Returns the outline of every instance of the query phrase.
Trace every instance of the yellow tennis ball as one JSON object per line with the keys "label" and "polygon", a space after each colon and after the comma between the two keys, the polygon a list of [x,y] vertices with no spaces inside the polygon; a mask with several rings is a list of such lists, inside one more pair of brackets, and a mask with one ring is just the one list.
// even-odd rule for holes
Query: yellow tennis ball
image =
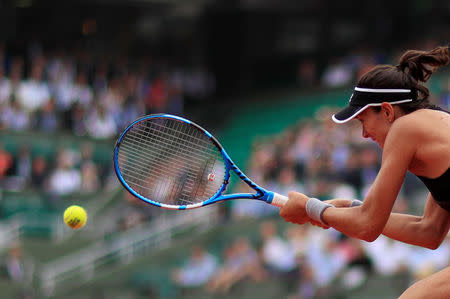
{"label": "yellow tennis ball", "polygon": [[87,214],[85,210],[81,207],[76,205],[72,205],[65,210],[64,215],[64,221],[66,225],[73,229],[78,229],[82,227],[86,224],[87,218]]}

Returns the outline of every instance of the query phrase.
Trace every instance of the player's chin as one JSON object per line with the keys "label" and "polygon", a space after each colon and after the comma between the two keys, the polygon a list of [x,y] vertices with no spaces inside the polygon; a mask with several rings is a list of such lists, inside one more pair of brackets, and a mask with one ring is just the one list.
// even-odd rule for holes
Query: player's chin
{"label": "player's chin", "polygon": [[376,139],[372,139],[374,143],[375,143],[382,149],[384,146],[384,140],[383,142]]}

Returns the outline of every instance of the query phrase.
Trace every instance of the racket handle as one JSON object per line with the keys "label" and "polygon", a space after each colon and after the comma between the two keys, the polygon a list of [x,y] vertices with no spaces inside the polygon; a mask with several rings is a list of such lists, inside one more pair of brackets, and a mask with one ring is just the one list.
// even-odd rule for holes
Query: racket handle
{"label": "racket handle", "polygon": [[279,207],[280,207],[284,206],[287,201],[288,201],[288,197],[281,195],[275,192],[273,192],[273,196],[271,204],[272,205]]}

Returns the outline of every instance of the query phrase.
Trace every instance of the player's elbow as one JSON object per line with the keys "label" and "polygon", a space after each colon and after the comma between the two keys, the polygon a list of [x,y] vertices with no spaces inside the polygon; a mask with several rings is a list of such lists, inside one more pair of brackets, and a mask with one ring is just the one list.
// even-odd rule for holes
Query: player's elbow
{"label": "player's elbow", "polygon": [[417,234],[423,242],[422,245],[424,247],[433,250],[437,249],[442,243],[446,237],[448,232],[448,226],[446,222],[443,222],[439,225],[434,222],[426,221],[426,219],[422,219],[421,226],[417,230]]}
{"label": "player's elbow", "polygon": [[440,246],[441,242],[438,242],[434,241],[436,242],[431,242],[425,245],[424,247],[432,250],[435,250]]}
{"label": "player's elbow", "polygon": [[367,242],[372,242],[376,240],[382,233],[382,227],[378,227],[377,225],[366,223],[365,225],[361,225],[360,228],[358,238]]}
{"label": "player's elbow", "polygon": [[445,235],[441,235],[436,233],[435,235],[430,237],[426,239],[426,243],[422,246],[424,247],[432,250],[436,250],[440,246],[443,241],[445,237]]}
{"label": "player's elbow", "polygon": [[358,219],[355,228],[358,228],[359,234],[358,238],[367,242],[373,242],[381,235],[386,224],[389,216],[387,215],[382,215],[371,212],[369,208],[362,205],[359,209],[359,213],[355,219]]}
{"label": "player's elbow", "polygon": [[361,234],[359,238],[359,239],[363,240],[367,242],[372,242],[374,241],[378,238],[381,233],[382,232],[372,231],[362,232]]}

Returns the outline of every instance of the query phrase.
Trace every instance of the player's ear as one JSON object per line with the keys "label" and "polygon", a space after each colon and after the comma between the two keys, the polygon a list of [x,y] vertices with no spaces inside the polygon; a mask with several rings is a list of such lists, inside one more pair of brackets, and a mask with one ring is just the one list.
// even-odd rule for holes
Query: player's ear
{"label": "player's ear", "polygon": [[395,118],[395,113],[394,108],[390,103],[384,102],[381,105],[381,112],[389,122],[393,122]]}

